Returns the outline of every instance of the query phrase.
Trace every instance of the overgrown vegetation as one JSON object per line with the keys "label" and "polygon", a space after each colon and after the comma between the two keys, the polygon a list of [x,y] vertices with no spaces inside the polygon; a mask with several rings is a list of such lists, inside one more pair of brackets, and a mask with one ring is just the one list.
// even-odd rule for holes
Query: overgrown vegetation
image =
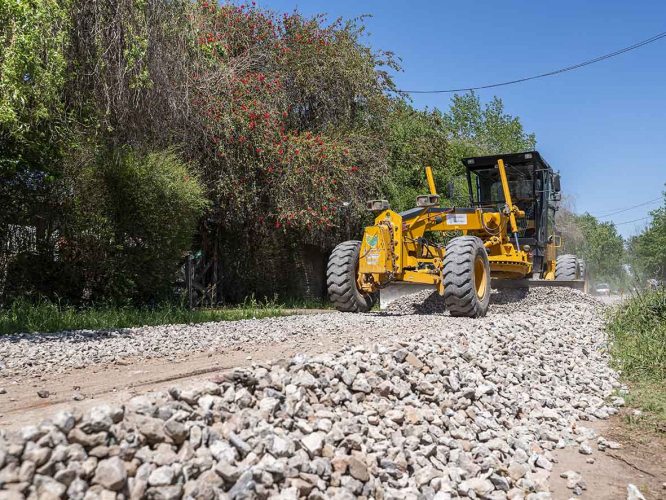
{"label": "overgrown vegetation", "polygon": [[625,378],[632,383],[629,403],[651,413],[656,422],[655,427],[666,433],[666,290],[662,289],[640,292],[613,310],[607,324],[607,328],[614,364],[622,371]]}
{"label": "overgrown vegetation", "polygon": [[648,290],[638,294],[623,303],[621,307],[614,310],[608,324],[608,331],[613,347],[613,354],[620,369],[629,377],[636,379],[666,380],[666,290]]}

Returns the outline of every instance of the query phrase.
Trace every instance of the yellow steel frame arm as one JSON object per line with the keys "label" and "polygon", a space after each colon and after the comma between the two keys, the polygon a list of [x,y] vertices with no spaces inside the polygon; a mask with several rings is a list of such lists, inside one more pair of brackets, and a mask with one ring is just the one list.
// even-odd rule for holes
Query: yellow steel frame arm
{"label": "yellow steel frame arm", "polygon": [[498,166],[505,200],[510,212],[510,219],[511,229],[513,233],[517,233],[517,225],[514,213],[514,209],[508,184],[505,167],[503,160],[499,158],[498,162]]}
{"label": "yellow steel frame arm", "polygon": [[429,188],[431,194],[435,195],[437,194],[433,176],[431,167],[427,166],[425,169]]}
{"label": "yellow steel frame arm", "polygon": [[498,166],[505,200],[509,210],[509,214],[511,229],[514,235],[515,240],[516,244],[516,250],[520,250],[518,238],[518,232],[515,214],[516,209],[512,203],[511,196],[507,179],[505,167],[503,160],[499,158],[498,162]]}

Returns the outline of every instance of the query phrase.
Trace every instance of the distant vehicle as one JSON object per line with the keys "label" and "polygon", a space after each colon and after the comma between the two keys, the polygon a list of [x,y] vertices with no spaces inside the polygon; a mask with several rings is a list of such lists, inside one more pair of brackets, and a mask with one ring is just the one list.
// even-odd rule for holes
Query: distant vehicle
{"label": "distant vehicle", "polygon": [[595,286],[595,291],[597,295],[610,296],[611,292],[610,287],[608,284],[604,283],[600,283]]}

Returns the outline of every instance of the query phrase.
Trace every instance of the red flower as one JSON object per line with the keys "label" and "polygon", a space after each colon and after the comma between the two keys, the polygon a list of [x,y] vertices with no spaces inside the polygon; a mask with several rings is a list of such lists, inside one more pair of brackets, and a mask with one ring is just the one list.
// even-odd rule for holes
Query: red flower
{"label": "red flower", "polygon": [[261,153],[261,148],[256,148],[257,153]]}

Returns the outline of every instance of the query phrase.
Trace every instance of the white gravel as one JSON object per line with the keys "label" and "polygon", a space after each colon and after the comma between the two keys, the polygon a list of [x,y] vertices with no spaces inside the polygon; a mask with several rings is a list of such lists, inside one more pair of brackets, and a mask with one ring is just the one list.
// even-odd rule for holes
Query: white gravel
{"label": "white gravel", "polygon": [[494,291],[488,317],[480,319],[452,318],[445,312],[442,299],[439,295],[425,292],[405,297],[393,303],[387,313],[347,314],[334,312],[318,315],[300,315],[249,320],[182,325],[169,325],[95,331],[86,330],[41,334],[21,334],[0,336],[0,377],[8,377],[19,371],[23,375],[63,371],[68,368],[82,368],[90,365],[128,358],[146,359],[168,357],[184,353],[201,352],[242,345],[307,340],[319,335],[332,336],[360,332],[370,335],[373,340],[405,338],[416,332],[429,332],[437,335],[443,331],[466,331],[472,327],[501,324],[503,320],[497,315],[513,312],[520,313],[533,306],[545,308],[540,312],[548,317],[550,304],[562,301],[562,307],[574,307],[573,303],[566,305],[573,296],[576,302],[595,309],[600,303],[595,299],[570,289],[534,289],[529,291],[508,290],[500,294]]}
{"label": "white gravel", "polygon": [[[533,289],[525,297],[502,295],[487,317],[475,320],[436,315],[401,315],[408,300],[388,314],[304,316],[210,325],[139,329],[120,336],[99,336],[99,342],[75,342],[71,335],[51,336],[35,344],[22,337],[1,354],[16,356],[14,367],[25,366],[26,360],[59,348],[87,363],[111,354],[113,347],[154,355],[177,349],[179,340],[198,350],[218,342],[267,341],[319,333],[368,332],[375,342],[316,357],[300,354],[288,362],[278,362],[227,373],[199,388],[134,398],[123,407],[98,406],[87,415],[64,412],[38,426],[23,429],[18,436],[0,432],[0,488],[17,492],[15,498],[158,498],[347,500],[355,498],[384,500],[472,498],[541,500],[550,498],[548,483],[556,449],[572,445],[596,453],[612,445],[579,422],[609,418],[623,403],[622,398],[605,401],[620,384],[608,366],[603,333],[603,306],[576,291],[563,289]],[[569,479],[574,489],[586,486],[574,472]]]}

